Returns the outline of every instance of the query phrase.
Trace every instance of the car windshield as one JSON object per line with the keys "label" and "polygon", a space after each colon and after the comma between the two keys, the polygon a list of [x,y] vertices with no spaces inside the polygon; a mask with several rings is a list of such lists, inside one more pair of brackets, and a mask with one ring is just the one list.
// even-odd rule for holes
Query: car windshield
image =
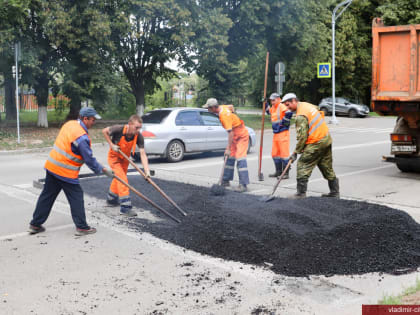
{"label": "car windshield", "polygon": [[142,116],[143,123],[148,124],[158,124],[162,123],[165,118],[169,115],[171,111],[169,110],[154,110],[152,111],[151,111]]}

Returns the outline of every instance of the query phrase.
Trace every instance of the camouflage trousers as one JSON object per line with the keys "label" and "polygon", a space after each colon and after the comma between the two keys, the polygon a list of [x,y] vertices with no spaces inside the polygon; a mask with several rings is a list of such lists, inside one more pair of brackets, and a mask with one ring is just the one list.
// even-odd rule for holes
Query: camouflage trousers
{"label": "camouflage trousers", "polygon": [[315,166],[318,166],[324,178],[330,181],[336,178],[332,165],[333,158],[332,157],[332,140],[330,134],[318,142],[316,143],[306,145],[302,154],[297,163],[297,180],[308,180]]}

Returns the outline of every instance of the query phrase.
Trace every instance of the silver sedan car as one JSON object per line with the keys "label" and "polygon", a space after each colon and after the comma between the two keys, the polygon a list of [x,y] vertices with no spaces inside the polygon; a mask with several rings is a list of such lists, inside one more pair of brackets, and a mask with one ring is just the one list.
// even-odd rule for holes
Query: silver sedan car
{"label": "silver sedan car", "polygon": [[[158,155],[165,158],[170,162],[176,162],[181,161],[186,153],[213,151],[223,150],[227,147],[228,134],[221,124],[218,117],[204,109],[196,108],[183,108],[165,108],[153,110],[147,113],[142,117],[143,121],[142,134],[145,140],[145,149],[148,155]],[[256,144],[256,136],[253,129],[247,127],[250,139],[248,150]],[[138,158],[137,152],[134,157]]]}
{"label": "silver sedan car", "polygon": [[[336,97],[336,103],[335,110],[337,115],[347,115],[352,118],[361,117],[366,117],[369,113],[369,108],[365,105],[361,104],[357,104],[348,100],[348,99],[340,97]],[[332,105],[332,97],[328,97],[321,100],[319,104],[319,109],[325,113],[325,115],[331,114],[333,110]]]}

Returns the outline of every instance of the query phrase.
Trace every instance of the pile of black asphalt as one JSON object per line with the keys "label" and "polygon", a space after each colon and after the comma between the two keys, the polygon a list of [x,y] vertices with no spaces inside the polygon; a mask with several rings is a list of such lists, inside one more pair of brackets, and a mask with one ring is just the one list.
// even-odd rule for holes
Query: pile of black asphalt
{"label": "pile of black asphalt", "polygon": [[[229,260],[270,267],[275,273],[291,276],[361,274],[371,272],[381,272],[397,274],[416,270],[420,265],[420,226],[405,212],[384,206],[362,202],[330,198],[312,197],[299,200],[277,198],[270,202],[260,202],[259,197],[249,194],[242,194],[227,190],[225,196],[212,196],[209,188],[177,182],[154,180],[189,216],[183,217],[149,184],[139,176],[130,176],[129,181],[137,189],[183,221],[179,224],[168,218],[131,192],[133,206],[157,214],[162,220],[149,221],[138,217],[119,221],[135,230],[151,233],[155,236],[196,252]],[[85,193],[105,200],[110,181],[106,178],[83,179],[82,184]]]}

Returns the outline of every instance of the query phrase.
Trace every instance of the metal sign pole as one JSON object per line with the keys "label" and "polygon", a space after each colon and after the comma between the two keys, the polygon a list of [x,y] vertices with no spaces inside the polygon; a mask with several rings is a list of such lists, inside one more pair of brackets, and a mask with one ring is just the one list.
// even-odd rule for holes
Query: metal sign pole
{"label": "metal sign pole", "polygon": [[19,86],[18,81],[19,73],[18,64],[19,44],[17,43],[15,43],[15,69],[16,85],[16,89],[15,93],[16,97],[16,103],[17,131],[17,143],[20,144],[20,132],[19,113]]}
{"label": "metal sign pole", "polygon": [[[346,0],[337,5],[333,11],[332,18],[332,117],[330,121],[331,124],[338,124],[338,121],[336,117],[335,106],[336,106],[335,97],[335,23],[336,21],[339,17],[347,8],[351,3],[354,0]],[[340,7],[344,6],[345,5],[346,5],[339,13],[336,17],[337,12]]]}

